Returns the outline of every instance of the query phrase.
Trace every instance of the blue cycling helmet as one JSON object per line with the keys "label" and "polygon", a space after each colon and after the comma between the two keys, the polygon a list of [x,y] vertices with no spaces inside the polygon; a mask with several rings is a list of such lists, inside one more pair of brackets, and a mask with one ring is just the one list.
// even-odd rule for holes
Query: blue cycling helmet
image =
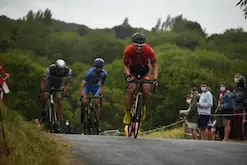
{"label": "blue cycling helmet", "polygon": [[96,58],[94,61],[94,65],[96,69],[102,69],[105,62],[102,58]]}

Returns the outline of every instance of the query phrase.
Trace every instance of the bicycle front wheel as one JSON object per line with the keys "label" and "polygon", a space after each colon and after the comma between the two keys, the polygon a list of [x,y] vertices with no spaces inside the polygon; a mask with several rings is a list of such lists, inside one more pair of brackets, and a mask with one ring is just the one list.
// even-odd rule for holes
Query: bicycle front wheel
{"label": "bicycle front wheel", "polygon": [[137,138],[139,131],[141,122],[142,112],[142,107],[143,109],[142,102],[142,94],[140,94],[139,97],[137,106],[136,117],[135,125],[134,138]]}

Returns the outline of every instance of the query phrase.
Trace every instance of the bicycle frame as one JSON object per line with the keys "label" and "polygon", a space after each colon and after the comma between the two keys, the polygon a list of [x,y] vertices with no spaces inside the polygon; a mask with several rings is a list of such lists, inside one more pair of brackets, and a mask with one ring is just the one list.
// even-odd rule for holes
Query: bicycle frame
{"label": "bicycle frame", "polygon": [[[83,108],[83,104],[82,102],[81,109],[81,113],[84,113],[84,119],[80,119],[86,121],[84,122],[85,124],[85,133],[90,135],[91,134],[95,135],[98,134],[98,130],[96,130],[96,124],[95,126],[96,118],[96,113],[95,104],[92,103],[92,100],[95,99],[102,99],[102,97],[100,96],[91,96],[93,97],[88,97],[83,99],[88,99],[88,103],[86,111],[84,107]],[[81,101],[83,97],[81,97],[80,99]]]}
{"label": "bicycle frame", "polygon": [[[57,122],[56,112],[54,110],[54,95],[52,91],[49,96],[50,96],[49,112],[49,121],[53,126],[54,122]],[[52,118],[52,114],[54,117],[54,121]]]}
{"label": "bicycle frame", "polygon": [[54,125],[57,121],[57,118],[56,113],[54,109],[54,93],[63,91],[63,89],[52,89],[54,88],[51,89],[43,92],[49,92],[49,106],[48,110],[49,108],[48,115],[48,121],[46,121],[50,124],[48,126],[50,130],[50,132],[54,132]]}
{"label": "bicycle frame", "polygon": [[134,101],[132,105],[131,112],[131,122],[128,129],[129,132],[128,136],[130,137],[133,132],[134,134],[134,138],[137,138],[141,121],[142,112],[143,96],[143,91],[142,84],[148,83],[149,84],[153,84],[153,81],[149,80],[142,80],[141,81],[140,76],[138,76],[136,81],[133,82],[137,84],[135,95],[134,93],[133,101]]}

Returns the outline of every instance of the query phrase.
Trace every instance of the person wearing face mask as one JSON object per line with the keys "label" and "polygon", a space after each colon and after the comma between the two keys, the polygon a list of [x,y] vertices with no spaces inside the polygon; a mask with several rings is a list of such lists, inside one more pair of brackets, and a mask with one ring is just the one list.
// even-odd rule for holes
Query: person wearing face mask
{"label": "person wearing face mask", "polygon": [[[220,114],[224,114],[229,115],[233,114],[232,103],[232,94],[227,88],[225,84],[221,84],[220,87],[219,102],[218,100],[219,106],[218,110],[220,111]],[[224,137],[223,141],[228,141],[231,129],[230,124],[231,124],[232,116],[225,116],[223,117],[224,131]]]}
{"label": "person wearing face mask", "polygon": [[196,103],[198,115],[198,126],[200,129],[201,139],[203,140],[207,140],[208,138],[208,123],[210,119],[211,113],[211,109],[213,105],[213,97],[211,93],[208,89],[207,83],[203,82],[201,84],[201,89],[202,93],[200,97],[199,102]]}
{"label": "person wearing face mask", "polygon": [[199,100],[200,96],[196,87],[193,87],[191,90],[191,95],[186,97],[186,101],[189,105],[190,106],[189,109],[190,109],[187,116],[188,123],[188,127],[191,129],[192,137],[193,139],[197,139],[198,135],[197,131],[198,125],[197,127],[198,116],[196,104]]}
{"label": "person wearing face mask", "polygon": [[236,86],[232,93],[232,103],[234,114],[234,138],[232,138],[236,141],[243,141],[244,139],[244,125],[246,118],[245,112],[247,105],[247,94],[246,79],[244,76],[239,73],[236,73],[234,77],[234,81],[236,85]]}

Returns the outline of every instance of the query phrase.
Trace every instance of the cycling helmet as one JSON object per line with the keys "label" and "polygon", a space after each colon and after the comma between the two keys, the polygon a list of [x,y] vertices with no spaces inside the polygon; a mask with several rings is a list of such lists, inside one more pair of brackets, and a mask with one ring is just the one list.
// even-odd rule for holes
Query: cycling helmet
{"label": "cycling helmet", "polygon": [[97,58],[94,60],[94,64],[95,68],[99,69],[103,68],[103,66],[105,62],[102,58]]}
{"label": "cycling helmet", "polygon": [[59,60],[56,60],[55,64],[58,68],[62,69],[65,68],[66,64],[67,63],[63,60],[61,59],[57,59]]}
{"label": "cycling helmet", "polygon": [[146,38],[143,33],[139,32],[137,32],[133,34],[132,37],[132,42],[138,44],[144,44],[146,42]]}

